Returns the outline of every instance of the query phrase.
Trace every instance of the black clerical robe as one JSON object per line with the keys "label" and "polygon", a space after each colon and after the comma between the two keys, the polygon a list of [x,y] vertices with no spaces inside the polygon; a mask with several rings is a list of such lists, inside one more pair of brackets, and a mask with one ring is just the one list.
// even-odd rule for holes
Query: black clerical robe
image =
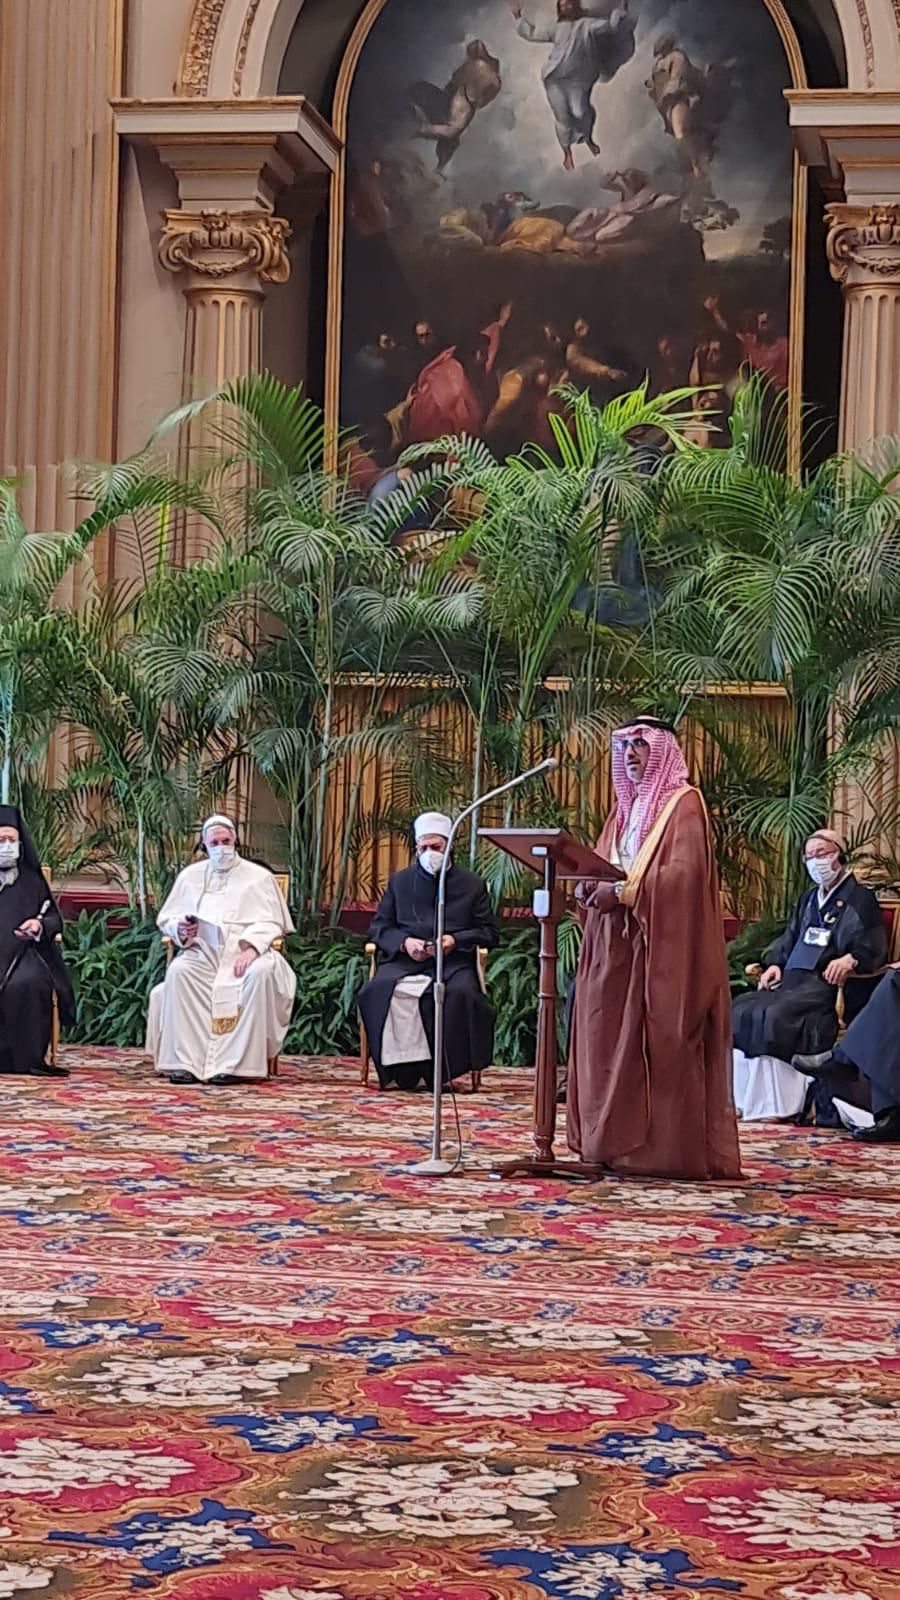
{"label": "black clerical robe", "polygon": [[[492,1062],[494,1014],[480,987],[477,970],[477,948],[495,948],[499,936],[483,879],[461,867],[453,864],[447,873],[445,931],[455,939],[455,948],[445,956],[445,1074],[451,1079],[485,1069]],[[359,991],[358,1004],[382,1087],[394,1079],[405,1088],[430,1075],[431,1063],[388,1066],[382,1065],[382,1037],[396,983],[406,976],[434,976],[434,959],[416,962],[403,949],[406,938],[431,941],[435,938],[437,880],[416,863],[392,876],[369,931],[381,957],[374,977]],[[434,1011],[433,988],[430,984],[420,998],[419,1009],[427,1040],[433,1048]]]}
{"label": "black clerical robe", "polygon": [[[33,852],[29,840],[15,880],[0,889],[0,1072],[29,1074],[44,1063],[52,1029],[52,999],[54,990],[58,997],[61,1019],[65,1025],[74,1020],[75,1008],[71,983],[56,938],[62,928],[62,918],[37,862],[29,859]],[[30,919],[38,917],[44,905],[42,937],[35,942],[16,939],[14,930]]]}
{"label": "black clerical robe", "polygon": [[886,936],[881,911],[875,895],[850,875],[845,878],[820,906],[816,887],[801,897],[781,937],[766,952],[762,965],[781,967],[783,976],[780,988],[739,997],[733,1008],[734,1043],[747,1057],[770,1056],[789,1063],[795,1054],[814,1054],[831,1050],[837,1037],[836,989],[821,976],[830,961],[848,954],[854,956],[862,973],[875,971],[886,960]]}

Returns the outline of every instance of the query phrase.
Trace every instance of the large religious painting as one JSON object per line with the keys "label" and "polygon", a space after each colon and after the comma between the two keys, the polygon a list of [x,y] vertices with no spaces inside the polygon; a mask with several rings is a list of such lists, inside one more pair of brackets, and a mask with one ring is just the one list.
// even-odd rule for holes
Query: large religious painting
{"label": "large religious painting", "polygon": [[783,91],[792,81],[784,40],[765,0],[386,0],[367,32],[349,88],[342,269],[335,274],[335,324],[340,327],[339,412],[379,469],[389,467],[404,447],[461,431],[483,438],[501,456],[531,441],[552,446],[548,414],[559,407],[558,386],[571,382],[601,403],[648,377],[655,393],[690,384],[700,390],[697,443],[728,442],[722,425],[745,374],[758,371],[783,391],[790,383],[794,171]]}

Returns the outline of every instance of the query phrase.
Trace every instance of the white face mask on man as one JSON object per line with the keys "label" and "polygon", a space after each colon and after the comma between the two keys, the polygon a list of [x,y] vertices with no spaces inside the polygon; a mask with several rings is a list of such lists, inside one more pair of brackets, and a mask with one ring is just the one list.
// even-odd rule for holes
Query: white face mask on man
{"label": "white face mask on man", "polygon": [[16,865],[20,858],[20,842],[6,840],[0,842],[0,870],[8,870]]}
{"label": "white face mask on man", "polygon": [[207,853],[209,861],[214,870],[221,872],[226,872],[232,868],[238,855],[234,845],[216,844],[207,845]]}
{"label": "white face mask on man", "polygon": [[418,858],[421,866],[429,875],[437,876],[440,872],[444,859],[444,852],[433,848],[425,848],[419,854]]}
{"label": "white face mask on man", "polygon": [[820,888],[827,888],[838,879],[843,869],[838,857],[821,857],[807,858],[806,863],[807,870],[812,881]]}

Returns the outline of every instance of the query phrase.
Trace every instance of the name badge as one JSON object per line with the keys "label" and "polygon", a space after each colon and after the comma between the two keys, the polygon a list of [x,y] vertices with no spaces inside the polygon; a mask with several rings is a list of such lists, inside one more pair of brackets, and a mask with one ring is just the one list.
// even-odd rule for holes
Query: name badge
{"label": "name badge", "polygon": [[831,934],[829,929],[820,927],[809,927],[804,934],[804,943],[809,946],[820,948],[826,947],[830,941]]}

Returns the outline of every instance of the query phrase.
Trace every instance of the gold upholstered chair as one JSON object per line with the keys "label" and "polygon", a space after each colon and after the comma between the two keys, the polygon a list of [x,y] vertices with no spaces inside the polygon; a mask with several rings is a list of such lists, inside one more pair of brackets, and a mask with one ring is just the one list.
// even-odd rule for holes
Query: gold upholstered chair
{"label": "gold upholstered chair", "polygon": [[[283,898],[287,901],[289,889],[289,875],[284,873],[272,873],[275,881],[278,886]],[[175,949],[174,941],[168,936],[163,935],[162,942],[166,950],[166,965],[169,966],[174,955]],[[279,1057],[275,1056],[268,1061],[268,1075],[270,1079],[277,1077],[280,1063]],[[270,947],[279,953],[283,953],[284,943],[283,938],[277,938]]]}
{"label": "gold upholstered chair", "polygon": [[[359,1028],[360,1054],[360,1082],[363,1087],[367,1087],[372,1063],[368,1039],[364,1025],[360,1017]],[[486,993],[486,975],[488,952],[486,948],[479,947],[477,951],[477,970],[482,993]],[[365,951],[369,959],[369,979],[374,976],[377,963],[377,946],[371,942],[366,944]],[[472,1071],[471,1075],[473,1092],[477,1092],[481,1087],[482,1075],[481,1071]]]}

